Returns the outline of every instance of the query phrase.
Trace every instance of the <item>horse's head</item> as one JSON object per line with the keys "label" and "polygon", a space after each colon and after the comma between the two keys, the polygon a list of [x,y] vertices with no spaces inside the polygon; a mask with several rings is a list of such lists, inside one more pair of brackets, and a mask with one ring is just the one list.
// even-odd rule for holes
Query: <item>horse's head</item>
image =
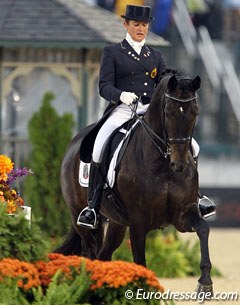
{"label": "horse's head", "polygon": [[163,108],[163,121],[165,136],[170,152],[170,164],[173,171],[182,172],[188,163],[188,153],[194,127],[198,111],[197,96],[196,92],[200,87],[201,80],[199,76],[193,79],[180,77],[173,75],[168,80],[163,99],[164,99]]}

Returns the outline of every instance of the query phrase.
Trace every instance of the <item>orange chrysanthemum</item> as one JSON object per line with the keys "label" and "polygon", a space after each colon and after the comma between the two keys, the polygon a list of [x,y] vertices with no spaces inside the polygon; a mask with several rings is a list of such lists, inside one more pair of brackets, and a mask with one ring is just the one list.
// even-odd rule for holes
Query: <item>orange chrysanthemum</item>
{"label": "orange chrysanthemum", "polygon": [[73,269],[78,273],[80,273],[82,264],[84,262],[86,266],[86,270],[89,271],[91,262],[90,260],[82,257],[76,256],[65,256],[61,254],[53,253],[52,253],[48,255],[49,257],[49,262],[45,262],[39,261],[35,263],[35,265],[39,272],[40,276],[41,284],[44,286],[48,286],[51,281],[51,279],[55,273],[59,270],[60,270],[69,278],[71,278],[72,269]]}
{"label": "orange chrysanthemum", "polygon": [[4,155],[0,155],[0,180],[2,180],[6,181],[8,177],[7,174],[8,173],[13,169],[14,164],[9,157],[8,157]]}
{"label": "orange chrysanthemum", "polygon": [[125,286],[131,283],[137,283],[141,281],[145,282],[147,286],[148,285],[160,291],[164,291],[164,288],[160,284],[154,272],[142,266],[132,263],[120,261],[107,262],[96,260],[92,261],[88,259],[82,257],[74,256],[65,256],[61,254],[49,254],[50,262],[40,262],[34,263],[40,274],[40,278],[42,285],[47,286],[50,282],[53,275],[60,269],[66,276],[70,277],[72,268],[77,272],[80,272],[82,263],[84,263],[87,271],[90,273],[91,279],[93,282],[91,289],[94,290],[99,289],[103,287],[117,288]]}
{"label": "orange chrysanthemum", "polygon": [[106,262],[96,260],[92,261],[89,259],[77,256],[67,256],[53,253],[55,254],[49,254],[49,261],[47,262],[39,261],[33,264],[24,262],[14,259],[4,259],[0,261],[0,281],[3,281],[5,277],[18,278],[18,286],[26,290],[42,285],[43,287],[47,287],[50,283],[55,273],[59,270],[65,275],[67,279],[73,279],[74,274],[78,274],[81,272],[83,263],[92,281],[91,290],[97,293],[98,289],[106,288],[115,289],[119,289],[128,285],[138,286],[142,284],[159,291],[163,292],[164,290],[154,272],[142,266],[132,263],[120,261]]}
{"label": "orange chrysanthemum", "polygon": [[24,290],[28,290],[34,287],[38,287],[40,285],[39,274],[37,268],[32,264],[27,262],[23,262],[16,259],[5,258],[0,261],[0,281],[3,281],[5,277],[16,278],[18,279],[18,286],[24,289]]}
{"label": "orange chrysanthemum", "polygon": [[97,261],[93,261],[91,273],[91,278],[94,282],[91,288],[96,289],[102,288],[104,286],[115,288],[126,286],[131,283],[143,281],[148,285],[158,290],[163,292],[164,288],[160,284],[154,272],[142,266],[132,263],[121,261],[104,262],[95,260]]}

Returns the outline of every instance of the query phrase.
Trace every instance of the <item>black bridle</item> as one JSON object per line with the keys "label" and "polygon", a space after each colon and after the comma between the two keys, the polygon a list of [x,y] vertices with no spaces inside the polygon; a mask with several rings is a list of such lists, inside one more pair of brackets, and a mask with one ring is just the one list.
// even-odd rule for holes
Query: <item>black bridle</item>
{"label": "black bridle", "polygon": [[[192,136],[181,138],[171,138],[165,137],[165,140],[163,139],[155,132],[150,128],[142,117],[138,115],[136,111],[138,103],[141,102],[141,97],[140,97],[135,104],[129,105],[129,106],[132,111],[134,115],[139,121],[146,132],[155,146],[163,157],[166,158],[171,154],[171,150],[169,144],[181,144],[190,143]],[[197,99],[197,94],[195,93],[194,97],[183,99],[174,97],[167,93],[166,92],[164,96],[175,101],[182,103],[187,103],[195,99]]]}
{"label": "black bridle", "polygon": [[[188,137],[174,138],[169,138],[168,136],[167,141],[171,144],[181,144],[190,143],[192,136],[192,135]],[[183,104],[188,103],[193,100],[197,99],[197,94],[195,93],[196,94],[192,97],[188,98],[181,99],[183,98],[177,98],[173,96],[172,97],[169,93],[165,93],[165,97]]]}
{"label": "black bridle", "polygon": [[193,100],[197,99],[197,95],[195,92],[195,95],[193,97],[189,98],[183,98],[185,99],[177,98],[176,97],[169,95],[171,94],[165,93],[165,97],[169,98],[175,101],[177,101],[181,103],[187,103]]}

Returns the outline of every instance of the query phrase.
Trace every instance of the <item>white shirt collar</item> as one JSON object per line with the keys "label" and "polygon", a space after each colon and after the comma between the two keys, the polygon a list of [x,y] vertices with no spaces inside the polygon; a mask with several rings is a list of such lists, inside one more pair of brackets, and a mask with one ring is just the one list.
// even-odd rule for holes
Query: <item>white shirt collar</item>
{"label": "white shirt collar", "polygon": [[140,42],[137,42],[133,40],[131,36],[127,33],[126,35],[126,39],[127,41],[134,50],[139,54],[141,53],[141,50],[143,46],[145,43],[145,39]]}

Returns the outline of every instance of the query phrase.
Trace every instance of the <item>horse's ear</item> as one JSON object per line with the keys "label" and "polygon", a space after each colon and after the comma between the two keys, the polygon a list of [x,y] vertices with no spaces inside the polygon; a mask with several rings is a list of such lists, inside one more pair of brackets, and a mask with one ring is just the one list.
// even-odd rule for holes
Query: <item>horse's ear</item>
{"label": "horse's ear", "polygon": [[201,80],[200,76],[197,76],[192,80],[191,85],[191,91],[195,92],[196,91],[200,88],[201,82]]}
{"label": "horse's ear", "polygon": [[177,86],[178,82],[175,76],[174,75],[169,79],[167,87],[168,87],[168,88],[171,92],[174,91],[174,90]]}

